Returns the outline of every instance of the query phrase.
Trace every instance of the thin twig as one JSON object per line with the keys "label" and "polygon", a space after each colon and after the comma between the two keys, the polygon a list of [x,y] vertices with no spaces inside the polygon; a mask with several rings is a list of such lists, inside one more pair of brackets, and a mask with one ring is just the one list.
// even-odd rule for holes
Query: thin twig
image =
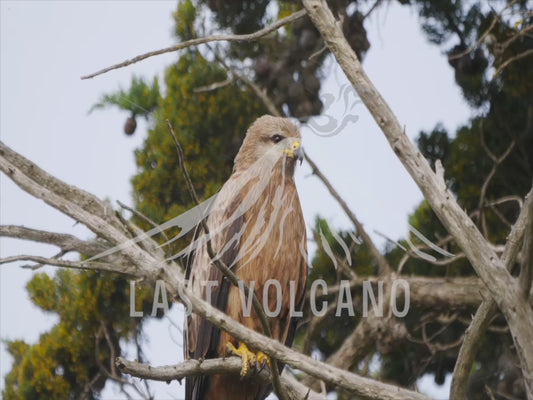
{"label": "thin twig", "polygon": [[130,59],[103,69],[94,73],[81,77],[81,80],[90,79],[113,70],[125,67],[141,61],[150,57],[180,50],[186,48],[206,43],[218,41],[236,42],[243,41],[251,41],[256,40],[272,32],[289,23],[296,21],[306,15],[306,11],[302,9],[286,17],[279,20],[272,24],[253,33],[238,35],[216,35],[189,40],[176,45],[142,54]]}
{"label": "thin twig", "polygon": [[102,325],[95,335],[95,361],[99,368],[100,372],[108,378],[116,382],[121,386],[123,393],[128,394],[124,389],[124,386],[130,386],[144,399],[148,398],[142,392],[135,384],[111,371],[116,371],[115,367],[113,364],[113,359],[110,355],[110,363],[112,366],[112,370],[106,369],[102,362],[100,352],[100,340],[102,336],[104,329]]}
{"label": "thin twig", "polygon": [[509,58],[498,67],[494,74],[492,79],[493,79],[497,76],[507,67],[512,63],[533,54],[533,49],[529,49],[519,54]]}
{"label": "thin twig", "polygon": [[101,328],[109,348],[110,352],[110,371],[112,375],[117,376],[119,376],[117,374],[116,367],[114,361],[116,357],[116,349],[113,343],[112,342],[109,332],[106,326],[104,321],[102,319],[101,324]]}
{"label": "thin twig", "polygon": [[87,400],[92,393],[91,391],[92,387],[97,381],[101,379],[102,375],[100,372],[96,374],[95,375],[89,382],[85,384],[84,389],[84,390],[81,396],[81,400]]}
{"label": "thin twig", "polygon": [[328,47],[325,45],[320,48],[320,49],[313,53],[308,57],[308,60],[312,60],[312,59],[317,57],[323,53],[328,50]]}
{"label": "thin twig", "polygon": [[219,82],[215,82],[209,85],[202,86],[194,89],[193,92],[196,93],[201,93],[213,91],[218,89],[229,85],[235,81],[232,77],[228,77],[228,78],[224,80]]}
{"label": "thin twig", "polygon": [[449,60],[453,60],[464,57],[466,55],[467,55],[477,48],[484,40],[490,33],[495,26],[499,19],[498,16],[495,16],[492,21],[490,25],[487,29],[479,38],[476,43],[465,50],[459,53],[454,54],[450,54],[448,57]]}
{"label": "thin twig", "polygon": [[[123,203],[119,200],[117,200],[117,204],[122,208],[130,212],[147,223],[154,228],[159,226],[159,224],[157,224],[151,219],[139,211],[134,209],[131,207]],[[161,229],[161,234],[165,240],[165,242],[169,242],[169,239],[165,232]]]}
{"label": "thin twig", "polygon": [[236,78],[240,80],[250,87],[250,88],[254,93],[263,103],[267,109],[273,116],[282,117],[282,113],[277,109],[273,102],[264,90],[263,90],[256,84],[246,76],[238,72],[233,68],[227,65],[227,64],[217,53],[213,51],[216,59],[224,68]]}
{"label": "thin twig", "polygon": [[482,145],[489,157],[493,161],[493,165],[490,172],[485,179],[481,189],[480,194],[478,206],[479,212],[479,219],[481,223],[482,229],[485,237],[488,238],[488,231],[483,204],[485,203],[486,192],[490,183],[490,182],[496,173],[498,168],[501,164],[510,154],[514,147],[516,142],[513,140],[504,152],[500,157],[496,157],[489,149],[485,142],[484,137],[483,130],[482,128],[480,133],[481,137],[481,141]]}
{"label": "thin twig", "polygon": [[503,43],[501,45],[501,49],[503,50],[505,49],[514,42],[522,36],[533,30],[533,25],[530,25],[520,30],[518,33],[514,35]]}
{"label": "thin twig", "polygon": [[519,196],[514,195],[510,195],[508,196],[504,196],[498,199],[491,201],[486,204],[489,206],[493,206],[501,204],[512,201],[516,202],[518,204],[518,208],[521,209],[523,205],[523,199]]}
{"label": "thin twig", "polygon": [[[26,255],[18,255],[16,256],[11,256],[3,258],[0,258],[0,265],[10,263],[21,261],[29,261],[38,263],[44,265],[63,267],[84,270],[97,270],[115,272],[119,272],[116,264],[100,262],[94,262],[85,263],[54,258],[49,258],[40,256]],[[126,266],[122,272],[127,274],[134,271],[133,267]]]}
{"label": "thin twig", "polygon": [[135,238],[140,238],[136,243],[145,250],[149,253],[155,255],[159,253],[163,254],[164,252],[154,241],[150,236],[144,234],[144,231],[128,220],[120,213],[116,211],[116,216],[118,220],[122,222],[123,225],[129,233],[132,240],[135,240]]}

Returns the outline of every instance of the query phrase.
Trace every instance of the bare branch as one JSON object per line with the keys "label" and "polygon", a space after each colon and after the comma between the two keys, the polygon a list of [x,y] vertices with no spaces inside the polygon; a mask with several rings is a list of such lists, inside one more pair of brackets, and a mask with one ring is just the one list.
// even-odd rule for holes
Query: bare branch
{"label": "bare branch", "polygon": [[[421,309],[458,309],[468,307],[479,306],[483,300],[489,296],[485,286],[477,277],[432,277],[410,276],[401,276],[401,279],[406,281],[409,287],[410,300],[412,304]],[[361,288],[364,282],[370,283],[375,286],[382,278],[376,277],[358,277],[350,281],[349,285],[350,289]],[[327,293],[320,292],[320,288],[316,293],[315,301],[326,297],[336,295],[339,291],[341,285],[332,285],[327,288]],[[396,300],[401,301],[404,297],[403,288],[399,287],[396,293]]]}
{"label": "bare branch", "polygon": [[[76,187],[65,183],[49,174],[30,161],[0,142],[0,170],[23,190],[35,197],[43,200],[48,204],[88,227],[98,236],[107,240],[115,245],[129,244],[122,249],[122,254],[130,260],[132,266],[122,265],[117,265],[116,272],[125,273],[130,273],[136,264],[150,266],[144,273],[146,274],[155,272],[160,266],[164,265],[165,260],[157,260],[150,254],[144,251],[134,243],[129,243],[129,238],[127,230],[117,218],[109,205],[95,196]],[[90,268],[107,270],[108,264],[98,268],[99,263],[93,263]],[[79,268],[77,264],[68,267]]]}
{"label": "bare branch", "polygon": [[496,157],[489,149],[485,142],[483,130],[482,129],[480,134],[482,145],[486,152],[493,162],[491,170],[485,179],[481,189],[480,194],[478,206],[479,212],[479,217],[484,235],[488,238],[488,230],[485,217],[484,206],[486,194],[487,189],[493,177],[496,173],[498,168],[505,159],[509,156],[515,145],[514,139],[500,157]]}
{"label": "bare branch", "polygon": [[435,171],[438,180],[443,189],[447,188],[446,187],[445,176],[445,172],[444,168],[440,159],[435,160]]}
{"label": "bare branch", "polygon": [[307,13],[303,9],[279,20],[272,24],[253,33],[238,35],[216,35],[189,40],[169,47],[139,55],[133,58],[111,66],[94,73],[81,77],[81,79],[89,79],[116,69],[122,68],[133,64],[153,56],[159,55],[180,50],[186,48],[200,45],[205,43],[221,41],[233,42],[248,41],[254,41],[270,33],[275,31],[281,27],[302,18]]}
{"label": "bare branch", "polygon": [[493,206],[501,204],[508,202],[513,201],[517,203],[519,209],[521,209],[523,205],[523,199],[519,196],[514,195],[510,195],[508,196],[504,196],[498,199],[490,201],[486,204],[489,206]]}
{"label": "bare branch", "polygon": [[501,49],[503,50],[505,49],[518,39],[525,35],[531,37],[531,36],[527,34],[532,31],[533,31],[533,25],[529,25],[519,31],[510,38],[506,40],[502,45],[501,43]]}
{"label": "bare branch", "polygon": [[81,400],[87,400],[92,393],[91,392],[92,387],[100,378],[101,380],[102,375],[101,373],[97,373],[93,378],[92,380],[85,384],[84,389],[84,390],[81,396]]}
{"label": "bare branch", "polygon": [[[119,356],[116,360],[116,364],[119,370],[126,374],[141,378],[153,380],[169,382],[173,380],[179,381],[188,376],[196,376],[220,374],[239,374],[242,367],[242,363],[240,359],[236,357],[221,358],[217,359],[195,360],[186,360],[182,363],[177,365],[156,367],[127,360]],[[285,390],[291,399],[301,399],[324,400],[323,396],[315,392],[293,379],[289,378],[288,373],[281,376],[281,382]],[[267,370],[263,370],[248,379],[257,379],[265,383],[270,381]]]}
{"label": "bare branch", "polygon": [[136,240],[136,243],[141,247],[148,253],[156,257],[159,255],[163,255],[164,253],[163,249],[152,239],[150,235],[145,234],[145,232],[137,226],[130,220],[127,220],[122,214],[117,212],[116,216],[123,225],[127,230],[130,238],[130,240]]}
{"label": "bare branch", "polygon": [[110,369],[108,370],[103,364],[101,359],[100,350],[100,340],[103,334],[104,336],[106,328],[103,322],[102,323],[100,329],[96,332],[95,337],[95,360],[99,368],[101,374],[102,374],[113,381],[119,384],[123,393],[129,398],[131,397],[125,388],[126,386],[134,389],[137,394],[143,399],[148,399],[150,397],[143,393],[134,383],[129,381],[116,373],[116,369],[113,362],[115,353],[114,348],[108,336],[106,338],[110,352]]}
{"label": "bare branch", "polygon": [[194,89],[193,92],[196,93],[210,92],[229,85],[235,81],[232,77],[229,77],[223,81],[213,83],[209,85],[199,87]]}
{"label": "bare branch", "polygon": [[328,48],[325,44],[324,46],[309,56],[308,60],[310,61],[314,58],[318,57],[319,56],[323,53],[328,50]]}
{"label": "bare branch", "polygon": [[105,251],[108,247],[102,243],[97,241],[85,241],[78,238],[73,235],[51,232],[12,225],[0,225],[0,236],[9,237],[18,239],[29,240],[53,245],[57,246],[65,253],[73,251],[91,256],[99,253]]}
{"label": "bare branch", "polygon": [[229,72],[238,79],[245,83],[263,103],[270,113],[274,116],[281,117],[282,113],[277,109],[273,102],[267,94],[265,90],[262,89],[245,75],[238,72],[233,68],[228,66],[226,62],[217,54],[214,52],[216,58],[219,63]]}
{"label": "bare branch", "polygon": [[[91,218],[87,218],[88,226],[93,232],[99,224],[111,224],[118,232],[125,233],[125,229],[120,222],[115,218],[113,210],[107,202],[102,201],[93,195],[72,185],[69,185],[54,177],[11,149],[0,141],[0,169],[21,188],[36,197],[43,200],[81,223],[76,217],[80,214],[92,214]],[[56,202],[58,207],[54,206]]]}
{"label": "bare branch", "polygon": [[0,260],[0,265],[5,264],[22,261],[28,261],[38,263],[42,265],[46,265],[70,268],[84,270],[92,270],[112,272],[124,274],[136,274],[136,269],[127,263],[122,264],[118,263],[94,262],[85,263],[65,260],[58,258],[48,258],[39,256],[27,255],[19,255],[17,256],[13,256],[2,258]]}
{"label": "bare branch", "polygon": [[116,349],[112,341],[108,330],[103,320],[101,322],[101,329],[103,333],[109,348],[110,352],[110,371],[112,375],[117,376],[118,376],[116,369],[116,367],[114,361],[116,358]]}
{"label": "bare branch", "polygon": [[325,0],[303,0],[304,5],[312,21],[317,28],[339,64],[386,137],[391,147],[419,187],[433,210],[464,252],[477,274],[482,280],[499,306],[508,322],[519,356],[526,383],[529,398],[533,400],[533,311],[527,302],[520,301],[521,297],[518,284],[506,269],[504,264],[490,246],[472,221],[458,204],[451,193],[442,187],[437,176],[432,170],[428,162],[408,137],[389,106],[365,73],[357,56],[345,38]]}
{"label": "bare branch", "polygon": [[362,318],[358,325],[344,341],[340,347],[326,360],[327,363],[336,367],[344,369],[349,369],[363,358],[371,347],[375,345],[377,339],[376,334],[379,326],[387,320],[380,317],[371,316],[367,318]]}

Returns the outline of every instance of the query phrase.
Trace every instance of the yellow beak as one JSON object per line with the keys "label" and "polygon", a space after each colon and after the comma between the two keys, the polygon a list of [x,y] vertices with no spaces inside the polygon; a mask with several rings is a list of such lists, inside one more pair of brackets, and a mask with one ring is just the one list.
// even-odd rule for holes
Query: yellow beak
{"label": "yellow beak", "polygon": [[295,140],[290,148],[284,150],[284,153],[288,154],[289,157],[295,158],[300,161],[300,165],[302,163],[304,156],[304,154],[303,147],[301,146],[299,141]]}

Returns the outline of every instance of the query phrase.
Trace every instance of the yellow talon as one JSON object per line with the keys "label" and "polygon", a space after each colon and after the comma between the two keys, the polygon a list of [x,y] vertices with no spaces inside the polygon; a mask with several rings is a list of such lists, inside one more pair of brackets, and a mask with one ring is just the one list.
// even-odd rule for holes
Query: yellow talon
{"label": "yellow talon", "polygon": [[260,351],[256,353],[256,355],[257,363],[261,366],[261,370],[266,365],[268,365],[269,369],[271,367],[270,358],[264,353]]}
{"label": "yellow talon", "polygon": [[240,374],[243,377],[247,376],[250,372],[251,367],[252,368],[259,371],[266,365],[270,366],[270,360],[268,356],[264,353],[260,351],[255,354],[249,350],[246,344],[241,342],[237,348],[229,341],[226,346],[227,352],[234,355],[239,356],[242,360],[242,368]]}
{"label": "yellow talon", "polygon": [[256,355],[248,349],[245,343],[240,343],[238,349],[229,341],[226,346],[228,352],[235,355],[240,357],[242,360],[242,367],[240,375],[244,377],[248,375],[251,367],[255,367],[256,363]]}

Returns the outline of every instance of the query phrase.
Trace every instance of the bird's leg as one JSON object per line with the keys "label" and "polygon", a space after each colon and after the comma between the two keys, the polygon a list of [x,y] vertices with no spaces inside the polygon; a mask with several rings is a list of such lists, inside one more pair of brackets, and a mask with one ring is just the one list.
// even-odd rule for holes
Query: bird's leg
{"label": "bird's leg", "polygon": [[260,365],[262,369],[266,363],[270,366],[270,361],[267,355],[260,351],[256,354],[249,350],[246,344],[241,341],[237,349],[231,342],[228,342],[226,346],[227,352],[234,355],[239,356],[242,360],[242,367],[240,375],[243,377],[247,376],[250,372],[250,368],[255,368],[253,369],[259,370],[258,366]]}

